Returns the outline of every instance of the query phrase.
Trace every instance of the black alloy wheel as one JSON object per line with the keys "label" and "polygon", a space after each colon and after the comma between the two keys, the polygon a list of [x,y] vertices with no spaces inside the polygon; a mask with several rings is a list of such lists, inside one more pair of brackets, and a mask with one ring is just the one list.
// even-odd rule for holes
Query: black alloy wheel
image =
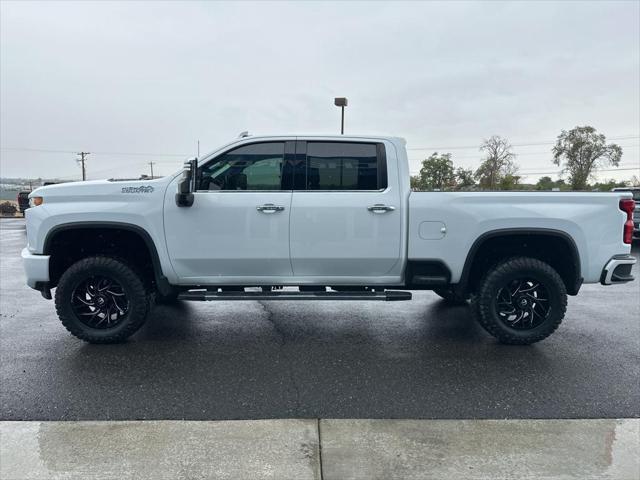
{"label": "black alloy wheel", "polygon": [[530,330],[535,328],[542,324],[549,316],[551,312],[551,307],[549,303],[549,295],[545,286],[537,280],[524,278],[513,280],[509,284],[498,291],[495,301],[496,301],[495,309],[499,317],[504,324],[509,327],[518,330]]}
{"label": "black alloy wheel", "polygon": [[123,321],[129,310],[129,301],[124,290],[120,284],[112,278],[100,275],[94,275],[80,282],[72,294],[72,308],[78,320],[88,327],[99,329],[112,328]]}
{"label": "black alloy wheel", "polygon": [[479,282],[471,303],[471,311],[484,329],[504,344],[528,345],[544,339],[553,333],[561,323],[566,311],[567,301],[566,286],[557,271],[547,263],[535,258],[525,257],[515,257],[506,259],[489,269]]}
{"label": "black alloy wheel", "polygon": [[58,315],[65,328],[75,336],[90,343],[115,343],[122,342],[138,330],[144,323],[153,304],[154,296],[150,285],[135,267],[128,265],[126,261],[118,258],[103,256],[93,256],[81,259],[66,269],[59,279],[55,293],[55,302]]}

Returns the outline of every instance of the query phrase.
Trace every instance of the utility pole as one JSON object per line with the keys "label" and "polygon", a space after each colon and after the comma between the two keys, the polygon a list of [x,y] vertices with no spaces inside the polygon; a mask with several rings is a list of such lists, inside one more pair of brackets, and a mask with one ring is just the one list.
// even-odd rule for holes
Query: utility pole
{"label": "utility pole", "polygon": [[86,179],[85,159],[86,156],[90,154],[90,152],[78,152],[77,155],[80,155],[81,158],[80,159],[82,167],[82,180],[85,181]]}
{"label": "utility pole", "polygon": [[151,177],[152,180],[154,178],[153,171],[153,166],[155,162],[151,161],[149,163],[150,167]]}

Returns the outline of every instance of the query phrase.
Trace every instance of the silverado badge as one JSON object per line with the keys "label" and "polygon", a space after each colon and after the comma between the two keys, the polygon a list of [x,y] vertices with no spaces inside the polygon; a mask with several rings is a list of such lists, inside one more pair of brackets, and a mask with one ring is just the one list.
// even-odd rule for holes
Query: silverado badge
{"label": "silverado badge", "polygon": [[154,187],[150,186],[141,186],[139,187],[122,187],[121,193],[151,193],[154,191]]}

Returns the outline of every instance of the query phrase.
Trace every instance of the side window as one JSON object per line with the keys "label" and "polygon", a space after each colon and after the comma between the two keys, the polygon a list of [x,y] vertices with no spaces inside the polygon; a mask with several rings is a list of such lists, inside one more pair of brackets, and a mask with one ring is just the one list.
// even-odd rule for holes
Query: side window
{"label": "side window", "polygon": [[199,190],[281,190],[284,159],[284,142],[270,142],[246,145],[225,153],[204,165],[200,170],[199,179]]}
{"label": "side window", "polygon": [[326,142],[307,142],[307,161],[306,190],[376,190],[384,187],[379,180],[379,170],[377,148],[376,144],[368,143]]}

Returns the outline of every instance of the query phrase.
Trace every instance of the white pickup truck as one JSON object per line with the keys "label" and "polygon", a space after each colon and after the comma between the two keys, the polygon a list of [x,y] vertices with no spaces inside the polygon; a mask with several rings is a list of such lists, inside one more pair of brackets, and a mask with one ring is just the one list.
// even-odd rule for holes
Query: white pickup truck
{"label": "white pickup truck", "polygon": [[164,178],[138,181],[105,180],[47,186],[32,192],[26,216],[28,245],[22,252],[28,284],[50,299],[54,287],[56,310],[65,328],[87,342],[106,343],[122,341],[139,329],[157,300],[410,300],[412,290],[433,290],[451,304],[471,301],[470,310],[486,330],[504,343],[531,344],[552,334],[564,317],[568,295],[577,295],[582,283],[614,284],[632,281],[631,269],[636,259],[630,255],[634,203],[629,193],[475,192],[411,192],[404,139],[372,136],[245,136],[203,157],[186,162],[184,170]]}

